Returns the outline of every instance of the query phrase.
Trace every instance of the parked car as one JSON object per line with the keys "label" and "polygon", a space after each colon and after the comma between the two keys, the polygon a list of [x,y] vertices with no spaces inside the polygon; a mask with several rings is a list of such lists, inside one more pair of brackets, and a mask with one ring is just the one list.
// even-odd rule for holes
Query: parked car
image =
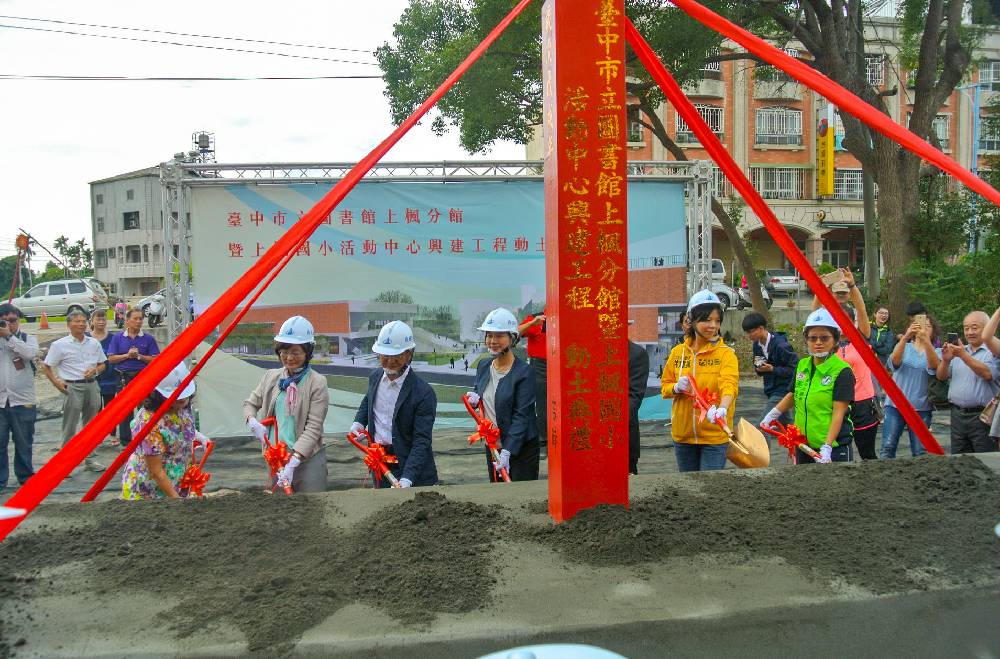
{"label": "parked car", "polygon": [[803,281],[794,271],[782,269],[769,269],[765,271],[764,285],[767,290],[772,293],[799,293],[802,289],[803,285]]}
{"label": "parked car", "polygon": [[107,295],[102,288],[95,289],[91,282],[78,279],[65,279],[41,283],[34,286],[22,295],[13,299],[12,303],[20,309],[29,321],[37,319],[43,312],[50,316],[62,316],[74,310],[81,310],[88,314],[100,304],[102,307],[107,306]]}

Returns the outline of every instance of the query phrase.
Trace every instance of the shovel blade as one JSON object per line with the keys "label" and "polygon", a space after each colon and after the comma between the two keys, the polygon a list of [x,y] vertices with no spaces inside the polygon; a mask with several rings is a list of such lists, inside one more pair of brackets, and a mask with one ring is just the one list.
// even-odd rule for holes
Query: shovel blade
{"label": "shovel blade", "polygon": [[741,418],[727,451],[727,458],[736,466],[742,468],[758,468],[770,466],[770,452],[763,434],[756,426]]}

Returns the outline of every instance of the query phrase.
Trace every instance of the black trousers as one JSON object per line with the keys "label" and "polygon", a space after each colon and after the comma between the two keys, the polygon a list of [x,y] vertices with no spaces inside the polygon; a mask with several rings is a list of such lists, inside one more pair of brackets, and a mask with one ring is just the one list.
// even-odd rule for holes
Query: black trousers
{"label": "black trousers", "polygon": [[[536,438],[524,443],[519,453],[510,455],[510,464],[509,475],[512,481],[519,481],[538,480],[540,453],[540,441]],[[485,451],[488,475],[491,482],[503,481],[494,471],[492,458],[487,447]]]}
{"label": "black trousers", "polygon": [[[118,429],[118,437],[120,445],[124,448],[132,441],[132,435],[130,425],[133,419],[134,414],[134,410],[125,416],[119,424]],[[116,369],[119,379],[119,383],[118,392],[121,392],[127,385],[140,371],[125,371]]]}
{"label": "black trousers", "polygon": [[532,357],[529,362],[535,373],[535,391],[536,395],[535,406],[536,419],[539,433],[540,440],[547,445],[547,370],[547,362],[545,359]]}
{"label": "black trousers", "polygon": [[855,430],[853,434],[854,440],[858,453],[863,460],[873,460],[877,459],[877,455],[875,447],[875,442],[879,427],[879,423],[869,428],[861,430]]}

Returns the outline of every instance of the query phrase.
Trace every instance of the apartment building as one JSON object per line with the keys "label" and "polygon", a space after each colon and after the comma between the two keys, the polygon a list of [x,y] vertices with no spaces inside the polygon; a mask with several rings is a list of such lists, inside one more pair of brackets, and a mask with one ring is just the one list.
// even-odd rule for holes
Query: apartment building
{"label": "apartment building", "polygon": [[[834,108],[836,137],[834,189],[832,196],[817,195],[817,125],[827,114],[826,100],[776,69],[747,60],[706,63],[701,78],[685,90],[695,106],[811,262],[860,268],[864,257],[862,174],[859,162],[842,147],[843,126]],[[984,37],[970,81],[952,93],[939,112],[932,128],[943,151],[967,167],[982,167],[986,155],[1000,152],[1000,133],[992,134],[981,119],[1000,84],[1000,32],[994,31]],[[885,9],[868,17],[868,51],[866,73],[871,84],[885,93],[891,119],[906,126],[913,103],[912,75],[900,62],[901,30],[891,11]],[[744,207],[739,228],[747,240],[760,268],[781,268],[789,265],[757,217]],[[664,103],[657,112],[672,139],[691,160],[710,160],[708,154],[673,108]],[[673,160],[671,154],[636,121],[629,126],[628,150],[631,160]],[[722,229],[718,225],[713,232],[713,255],[729,265],[734,262],[733,251]],[[716,167],[714,192],[726,206],[737,195]],[[525,150],[529,159],[541,157],[540,140],[536,137]],[[792,56],[808,59],[808,53],[792,44],[784,49]],[[738,45],[730,43],[722,47],[725,54],[739,51]]]}

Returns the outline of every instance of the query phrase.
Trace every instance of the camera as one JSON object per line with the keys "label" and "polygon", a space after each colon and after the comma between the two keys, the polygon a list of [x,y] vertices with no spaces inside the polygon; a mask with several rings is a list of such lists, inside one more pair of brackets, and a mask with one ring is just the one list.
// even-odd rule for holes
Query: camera
{"label": "camera", "polygon": [[954,345],[958,345],[959,340],[957,333],[952,332],[947,334],[947,342]]}
{"label": "camera", "polygon": [[758,355],[753,358],[754,367],[758,369],[763,366],[766,362],[766,357]]}
{"label": "camera", "polygon": [[0,319],[0,327],[6,327],[7,325],[7,321],[4,319]]}

